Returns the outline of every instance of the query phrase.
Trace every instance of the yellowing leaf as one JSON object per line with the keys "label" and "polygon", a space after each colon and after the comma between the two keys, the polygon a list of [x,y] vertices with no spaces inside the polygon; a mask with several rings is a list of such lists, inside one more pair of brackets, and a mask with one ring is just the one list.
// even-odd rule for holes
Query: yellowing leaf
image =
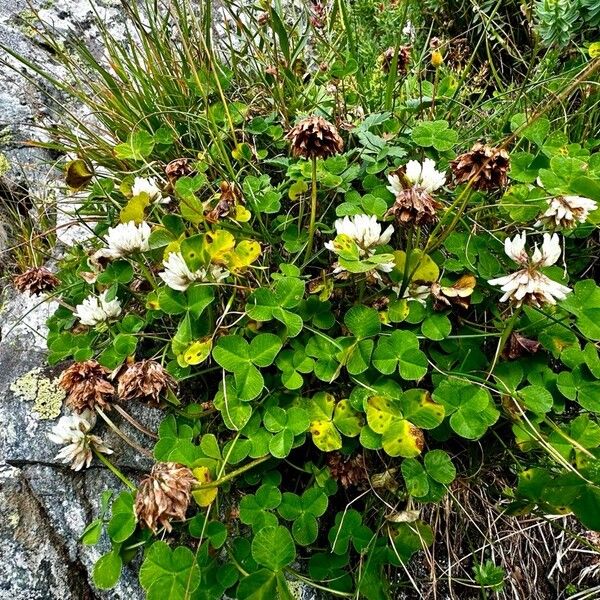
{"label": "yellowing leaf", "polygon": [[130,199],[120,212],[120,220],[122,223],[126,223],[133,220],[136,223],[141,223],[144,219],[145,209],[150,205],[150,196],[144,192]]}
{"label": "yellowing leaf", "polygon": [[260,243],[252,240],[242,240],[236,247],[234,251],[226,257],[225,264],[232,272],[240,271],[247,267],[257,260],[261,253]]}
{"label": "yellowing leaf", "polygon": [[374,396],[367,399],[366,411],[367,421],[371,429],[377,433],[382,434],[390,425],[394,421],[402,418],[402,414],[398,406],[391,400],[382,396]]}
{"label": "yellowing leaf", "polygon": [[94,174],[85,161],[81,159],[71,161],[67,164],[65,172],[65,181],[70,188],[76,190],[80,189],[90,182]]}
{"label": "yellowing leaf", "polygon": [[247,222],[251,219],[251,214],[242,204],[238,204],[235,206],[235,210],[232,217],[235,221],[240,222]]}
{"label": "yellowing leaf", "polygon": [[[422,251],[416,249],[411,252],[409,263],[409,274],[414,272],[411,282],[415,282],[432,283],[438,280],[439,276],[439,268],[430,256],[423,255]],[[406,262],[406,253],[403,251],[395,251],[394,255],[396,266],[393,272],[396,278],[403,276]]]}
{"label": "yellowing leaf", "polygon": [[341,436],[331,420],[316,420],[311,422],[309,430],[312,435],[312,439],[315,445],[321,450],[325,452],[333,451],[342,448],[342,441]]}
{"label": "yellowing leaf", "polygon": [[[215,499],[218,493],[218,487],[212,487],[210,488],[193,490],[192,495],[197,504],[201,507],[209,506]],[[202,486],[202,484],[210,483],[212,479],[209,469],[206,467],[197,467],[191,471]]]}
{"label": "yellowing leaf", "polygon": [[592,58],[596,58],[600,57],[600,42],[593,42],[595,43],[591,43],[588,49],[589,56]]}
{"label": "yellowing leaf", "polygon": [[205,339],[193,342],[183,353],[182,358],[183,366],[200,364],[208,358],[212,349],[212,338]]}
{"label": "yellowing leaf", "polygon": [[216,262],[227,263],[227,255],[232,252],[235,246],[235,237],[229,232],[221,229],[214,232],[207,232],[204,238],[204,249],[212,262]]}
{"label": "yellowing leaf", "polygon": [[308,190],[308,184],[303,180],[299,180],[292,184],[289,189],[288,194],[290,200],[295,201],[297,200],[299,195],[306,193]]}
{"label": "yellowing leaf", "polygon": [[384,451],[391,456],[400,456],[406,458],[411,458],[417,456],[421,453],[424,446],[424,440],[423,431],[405,419],[400,419],[395,421],[383,432],[382,439],[382,443]]}

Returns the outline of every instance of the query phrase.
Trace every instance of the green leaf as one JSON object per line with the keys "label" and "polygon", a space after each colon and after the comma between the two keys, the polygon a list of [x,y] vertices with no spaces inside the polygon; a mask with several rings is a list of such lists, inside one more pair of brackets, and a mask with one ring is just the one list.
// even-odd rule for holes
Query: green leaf
{"label": "green leaf", "polygon": [[112,516],[107,527],[107,531],[111,539],[117,543],[121,543],[128,539],[134,533],[136,526],[136,519],[133,508],[133,495],[129,492],[122,492],[114,501],[112,507]]}
{"label": "green leaf", "polygon": [[421,326],[421,330],[424,336],[432,340],[440,341],[447,337],[450,334],[452,327],[451,323],[447,316],[438,313],[430,315],[424,320]]}
{"label": "green leaf", "polygon": [[570,507],[574,513],[584,526],[595,531],[600,531],[600,488],[591,485],[587,485],[580,496],[572,503]]}
{"label": "green leaf", "polygon": [[118,553],[114,550],[99,558],[93,569],[93,577],[94,585],[100,589],[105,590],[113,588],[120,578],[122,567],[122,560]]}
{"label": "green leaf", "polygon": [[553,398],[551,393],[543,387],[538,385],[531,385],[533,386],[528,386],[518,391],[518,395],[527,409],[537,414],[542,415],[550,411],[553,405]]}
{"label": "green leaf", "polygon": [[372,308],[360,305],[353,307],[347,311],[344,318],[344,322],[349,331],[359,340],[377,335],[381,330],[381,323],[378,312]]}
{"label": "green leaf", "polygon": [[318,524],[316,519],[311,513],[304,512],[292,523],[292,533],[295,540],[300,544],[304,546],[307,546],[315,542],[318,536]]}
{"label": "green leaf", "polygon": [[259,570],[241,579],[237,592],[237,598],[240,600],[272,600],[277,597],[277,579],[276,574],[271,571],[264,569]]}
{"label": "green leaf", "polygon": [[193,552],[188,547],[178,547],[171,549],[168,544],[162,541],[155,541],[147,552],[139,573],[140,583],[146,592],[148,600],[179,600],[187,597],[198,588],[200,581],[200,569],[197,563]]}
{"label": "green leaf", "polygon": [[130,134],[126,143],[119,144],[114,148],[115,154],[119,159],[130,159],[136,161],[140,161],[145,159],[151,154],[155,144],[154,138],[151,134],[144,130],[135,131]]}
{"label": "green leaf", "polygon": [[361,414],[354,410],[348,400],[340,400],[335,407],[333,417],[333,422],[339,431],[344,435],[351,437],[358,436],[364,424],[364,420]]}
{"label": "green leaf", "polygon": [[275,527],[266,527],[257,532],[252,542],[251,548],[252,556],[257,563],[273,571],[279,571],[294,561],[296,554],[295,545],[288,529],[282,526]]}
{"label": "green leaf", "polygon": [[272,364],[282,346],[280,338],[274,334],[268,333],[262,333],[255,337],[250,343],[249,354],[250,360],[256,365],[260,367],[267,367]]}
{"label": "green leaf", "polygon": [[440,425],[444,418],[445,414],[444,406],[436,402],[434,402],[429,392],[425,390],[416,388],[405,391],[399,399],[399,405],[403,415],[418,427],[425,429],[432,429]]}
{"label": "green leaf", "polygon": [[426,473],[423,467],[418,461],[413,458],[408,458],[403,461],[401,467],[402,474],[405,481],[407,490],[410,495],[416,497],[421,497],[426,495],[429,491],[429,481]]}
{"label": "green leaf", "polygon": [[592,340],[596,341],[600,341],[600,289],[593,280],[578,281],[574,286],[573,291],[567,298],[561,302],[561,306],[566,310],[576,316],[576,325],[582,334]]}
{"label": "green leaf", "polygon": [[273,436],[269,443],[269,452],[275,457],[281,459],[285,458],[291,452],[294,441],[294,434],[288,429],[284,429]]}
{"label": "green leaf", "polygon": [[449,128],[449,123],[444,120],[439,120],[435,121],[419,122],[413,129],[411,137],[416,144],[423,147],[429,147],[433,146],[438,151],[445,151],[449,150],[454,146],[458,139],[458,133]]}
{"label": "green leaf", "polygon": [[456,469],[447,453],[442,450],[433,450],[426,453],[423,460],[428,475],[436,481],[442,484],[449,485],[456,478]]}

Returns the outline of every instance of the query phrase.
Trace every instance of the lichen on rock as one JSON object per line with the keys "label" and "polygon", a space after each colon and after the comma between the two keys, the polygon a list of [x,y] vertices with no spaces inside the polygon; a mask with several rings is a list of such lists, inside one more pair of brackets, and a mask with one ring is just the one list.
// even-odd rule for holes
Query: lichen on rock
{"label": "lichen on rock", "polygon": [[11,384],[10,389],[19,397],[23,399],[34,403],[32,410],[36,414],[39,419],[54,419],[59,416],[66,394],[64,390],[59,386],[57,379],[51,379],[44,375],[41,368],[37,367],[29,371]]}

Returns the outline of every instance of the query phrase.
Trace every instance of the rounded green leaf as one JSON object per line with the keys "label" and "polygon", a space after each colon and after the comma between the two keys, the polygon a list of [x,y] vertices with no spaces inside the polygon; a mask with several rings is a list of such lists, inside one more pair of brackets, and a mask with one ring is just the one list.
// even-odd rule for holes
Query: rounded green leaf
{"label": "rounded green leaf", "polygon": [[257,532],[251,544],[251,550],[252,556],[257,563],[273,571],[277,571],[292,563],[296,556],[295,544],[288,529],[282,526],[275,527],[266,527]]}
{"label": "rounded green leaf", "polygon": [[339,431],[344,435],[351,437],[358,436],[364,424],[364,419],[362,415],[353,409],[349,401],[345,399],[337,403],[334,410],[333,422]]}
{"label": "rounded green leaf", "polygon": [[307,546],[316,541],[318,534],[318,524],[316,519],[311,513],[303,513],[292,523],[292,533],[294,538],[300,545]]}
{"label": "rounded green leaf", "polygon": [[447,316],[440,314],[434,314],[428,316],[423,322],[421,326],[421,330],[424,336],[432,340],[440,341],[447,337],[450,334],[452,327],[451,323]]}
{"label": "rounded green leaf", "polygon": [[401,469],[408,493],[412,496],[417,497],[425,496],[429,490],[429,481],[426,473],[422,465],[415,458],[407,458],[402,462]]}
{"label": "rounded green leaf", "polygon": [[118,553],[114,551],[111,551],[100,558],[95,564],[93,570],[93,578],[95,586],[103,590],[114,588],[120,577],[122,568],[122,560]]}
{"label": "rounded green leaf", "polygon": [[349,331],[357,338],[361,339],[377,335],[381,330],[381,323],[378,312],[372,308],[364,306],[353,306],[345,315],[344,322]]}
{"label": "rounded green leaf", "polygon": [[527,409],[537,414],[544,414],[551,410],[553,405],[553,398],[551,393],[543,387],[538,385],[530,385],[518,391],[518,395]]}
{"label": "rounded green leaf", "polygon": [[456,469],[447,453],[442,450],[433,450],[424,455],[424,464],[428,475],[437,482],[448,485],[456,478]]}

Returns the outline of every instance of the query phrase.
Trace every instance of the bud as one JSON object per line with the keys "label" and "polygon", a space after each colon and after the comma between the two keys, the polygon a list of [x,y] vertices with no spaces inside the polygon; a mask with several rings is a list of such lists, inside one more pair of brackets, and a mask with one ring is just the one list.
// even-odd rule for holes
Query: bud
{"label": "bud", "polygon": [[431,63],[433,67],[437,69],[438,68],[443,64],[444,60],[443,56],[440,50],[437,49],[432,51],[431,56]]}

